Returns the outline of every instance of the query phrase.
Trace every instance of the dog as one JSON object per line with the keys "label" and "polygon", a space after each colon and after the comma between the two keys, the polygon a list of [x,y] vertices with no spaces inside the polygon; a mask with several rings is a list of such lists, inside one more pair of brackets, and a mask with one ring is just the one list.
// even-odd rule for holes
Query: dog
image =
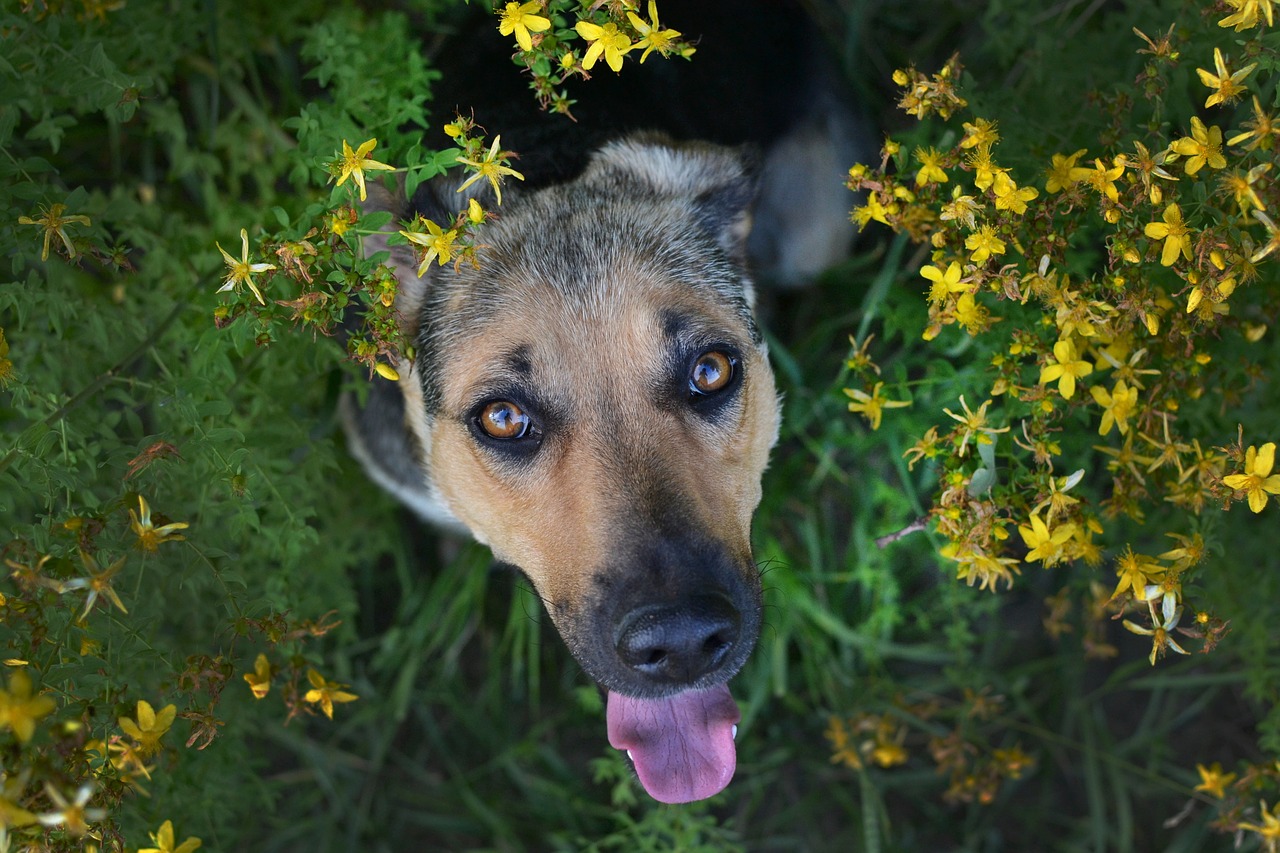
{"label": "dog", "polygon": [[[422,184],[411,198],[371,186],[369,208],[448,222],[474,198],[499,214],[481,230],[477,265],[436,266],[419,278],[410,248],[374,236],[367,250],[386,254],[399,282],[396,309],[415,356],[397,364],[398,382],[374,378],[364,405],[344,401],[343,420],[352,453],[378,483],[430,523],[466,532],[528,577],[573,657],[606,694],[607,739],[628,755],[647,793],[667,804],[700,800],[722,791],[735,771],[738,710],[726,684],[752,653],[762,623],[762,585],[751,544],[751,520],[761,497],[761,479],[779,432],[780,402],[757,315],[753,268],[785,283],[803,279],[843,255],[852,236],[841,178],[849,155],[840,124],[852,121],[828,99],[778,87],[777,127],[740,114],[710,125],[711,107],[736,93],[746,99],[751,72],[731,77],[715,64],[715,23],[741,18],[706,4],[703,42],[692,64],[652,63],[582,84],[604,107],[576,106],[577,122],[538,113],[506,55],[485,57],[468,47],[440,66],[473,89],[436,102],[469,109],[519,151],[524,184],[507,186],[499,208],[483,181],[457,192],[464,177],[441,177]],[[752,22],[779,52],[777,23],[798,12],[781,4]],[[698,73],[710,80],[710,95],[693,93]],[[504,88],[488,83],[494,69],[509,78]],[[474,35],[507,50],[495,32]]]}

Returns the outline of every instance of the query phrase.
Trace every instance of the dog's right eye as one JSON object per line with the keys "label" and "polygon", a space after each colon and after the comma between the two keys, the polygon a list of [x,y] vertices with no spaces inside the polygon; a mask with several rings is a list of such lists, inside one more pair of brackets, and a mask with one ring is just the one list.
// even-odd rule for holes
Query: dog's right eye
{"label": "dog's right eye", "polygon": [[693,399],[710,397],[728,389],[737,377],[738,367],[738,360],[728,353],[717,350],[710,350],[701,354],[694,362],[689,372],[688,389]]}
{"label": "dog's right eye", "polygon": [[515,440],[530,437],[534,432],[531,419],[520,407],[509,401],[493,401],[484,406],[476,417],[476,425],[488,437],[499,440]]}

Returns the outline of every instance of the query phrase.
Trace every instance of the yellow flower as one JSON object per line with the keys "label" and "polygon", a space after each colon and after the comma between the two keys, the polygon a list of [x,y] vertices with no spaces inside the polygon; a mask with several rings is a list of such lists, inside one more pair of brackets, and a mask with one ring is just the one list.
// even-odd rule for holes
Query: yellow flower
{"label": "yellow flower", "polygon": [[1182,608],[1176,605],[1171,597],[1165,597],[1161,613],[1163,619],[1157,616],[1153,601],[1148,600],[1148,607],[1152,624],[1150,629],[1128,620],[1123,620],[1123,626],[1133,633],[1152,637],[1152,648],[1149,659],[1150,664],[1154,666],[1156,659],[1169,649],[1185,656],[1190,654],[1180,646],[1173,637],[1173,632],[1182,614]]}
{"label": "yellow flower", "polygon": [[844,389],[844,393],[854,400],[848,404],[848,411],[862,414],[870,424],[873,431],[878,429],[881,423],[882,410],[910,406],[910,401],[891,401],[880,395],[884,382],[877,382],[870,395],[859,389]]}
{"label": "yellow flower", "polygon": [[1175,140],[1170,147],[1176,153],[1189,158],[1184,165],[1187,175],[1193,175],[1206,165],[1214,169],[1225,168],[1226,162],[1221,150],[1222,144],[1222,131],[1216,126],[1206,127],[1198,117],[1191,117],[1191,136]]}
{"label": "yellow flower", "polygon": [[961,149],[968,149],[976,147],[989,147],[999,140],[999,135],[997,131],[997,123],[989,121],[983,118],[976,118],[973,123],[966,122],[962,123],[965,134],[960,143]]}
{"label": "yellow flower", "polygon": [[621,70],[624,55],[634,47],[626,35],[618,31],[617,26],[611,22],[601,26],[585,21],[578,21],[574,28],[589,44],[589,48],[583,58],[582,68],[589,71],[602,54],[610,68],[616,73]]}
{"label": "yellow flower", "polygon": [[333,719],[333,704],[355,701],[359,696],[342,690],[346,685],[327,681],[314,669],[310,669],[308,673],[308,680],[313,687],[303,697],[309,703],[319,703],[322,709],[328,718]]}
{"label": "yellow flower", "polygon": [[656,0],[650,0],[648,7],[649,17],[649,23],[644,21],[631,11],[627,11],[627,17],[641,38],[633,47],[644,49],[640,59],[641,65],[653,50],[658,50],[661,55],[666,56],[673,50],[672,40],[679,38],[681,33],[672,29],[663,30],[659,24],[656,6]]}
{"label": "yellow flower", "polygon": [[993,226],[983,225],[977,232],[970,235],[966,238],[965,247],[972,251],[971,260],[976,263],[981,263],[985,261],[992,255],[1000,255],[1006,252],[1006,244],[996,236]]}
{"label": "yellow flower", "polygon": [[191,853],[201,847],[202,843],[201,839],[194,837],[190,837],[175,847],[175,837],[172,822],[167,819],[161,826],[157,833],[150,834],[152,841],[157,846],[150,848],[140,848],[137,853]]}
{"label": "yellow flower", "polygon": [[918,187],[933,183],[944,183],[950,179],[939,165],[942,154],[933,147],[926,149],[918,147],[912,152],[916,160],[921,163],[921,168],[917,171],[914,184]]}
{"label": "yellow flower", "polygon": [[1098,434],[1104,436],[1109,433],[1114,424],[1122,436],[1129,431],[1128,419],[1137,408],[1138,389],[1127,387],[1123,379],[1116,383],[1112,393],[1108,393],[1104,388],[1097,386],[1090,388],[1090,392],[1094,399],[1104,410]]}
{"label": "yellow flower", "polygon": [[974,183],[978,189],[984,191],[993,185],[996,175],[1007,173],[1007,169],[995,166],[991,158],[989,146],[978,146],[976,150],[966,156],[965,163],[975,172]]}
{"label": "yellow flower", "polygon": [[81,549],[80,556],[83,564],[89,576],[74,579],[60,583],[58,592],[65,592],[77,589],[89,589],[84,609],[77,620],[83,622],[101,594],[124,613],[128,612],[117,594],[112,587],[112,579],[123,568],[126,558],[122,557],[105,569],[100,568],[95,558]]}
{"label": "yellow flower", "polygon": [[974,294],[965,292],[961,294],[956,303],[954,313],[955,321],[965,329],[968,334],[973,335],[979,334],[987,329],[992,321],[988,309],[978,302]]}
{"label": "yellow flower", "polygon": [[1189,536],[1171,533],[1165,534],[1179,543],[1179,547],[1159,555],[1159,559],[1173,562],[1172,570],[1179,572],[1198,564],[1204,557],[1207,550],[1203,537],[1199,533]]}
{"label": "yellow flower", "polygon": [[161,739],[171,726],[176,716],[176,706],[172,704],[165,706],[157,713],[149,703],[144,700],[137,701],[136,720],[126,717],[117,718],[120,728],[137,743],[137,751],[140,756],[146,757],[159,751]]}
{"label": "yellow flower", "polygon": [[1076,533],[1077,525],[1070,523],[1063,524],[1051,530],[1041,518],[1033,512],[1029,517],[1030,525],[1019,525],[1018,530],[1029,551],[1025,558],[1026,562],[1043,561],[1046,568],[1060,561],[1067,543]]}
{"label": "yellow flower", "polygon": [[242,256],[238,260],[228,254],[218,243],[214,243],[221,253],[229,270],[223,284],[216,292],[222,292],[235,289],[239,284],[246,284],[254,294],[260,304],[266,305],[261,292],[252,279],[253,274],[276,269],[274,265],[266,263],[250,264],[247,230],[242,228],[241,232],[242,244]]}
{"label": "yellow flower", "polygon": [[1248,213],[1251,207],[1260,210],[1265,210],[1264,204],[1254,189],[1254,185],[1259,178],[1270,169],[1271,163],[1264,163],[1253,167],[1246,173],[1235,171],[1223,175],[1220,180],[1220,185],[1222,189],[1232,194],[1242,216]]}
{"label": "yellow flower", "polygon": [[106,810],[99,808],[85,808],[94,788],[88,784],[80,786],[73,800],[69,800],[50,784],[45,783],[45,793],[58,811],[39,815],[37,819],[42,825],[52,827],[61,827],[73,836],[80,837],[88,833],[89,829],[88,823],[103,820],[106,816]]}
{"label": "yellow flower", "polygon": [[1263,111],[1259,100],[1256,95],[1252,97],[1254,112],[1254,120],[1244,122],[1242,126],[1248,129],[1243,132],[1239,133],[1227,140],[1229,145],[1235,145],[1247,139],[1253,139],[1245,148],[1250,151],[1259,148],[1269,151],[1273,143],[1273,136],[1280,134],[1273,116]]}
{"label": "yellow flower", "polygon": [[879,375],[881,370],[875,363],[868,351],[870,345],[875,336],[873,332],[860,345],[852,335],[848,336],[853,351],[852,356],[846,360],[846,364],[851,370],[860,371],[867,370]]}
{"label": "yellow flower", "polygon": [[151,780],[151,771],[155,767],[148,767],[136,744],[128,744],[120,736],[113,736],[107,747],[108,752],[112,753],[110,760],[112,767],[128,775],[137,774]]}
{"label": "yellow flower", "polygon": [[1194,790],[1205,792],[1218,799],[1222,799],[1225,795],[1225,787],[1236,779],[1236,773],[1223,773],[1220,762],[1215,762],[1208,768],[1201,764],[1197,764],[1196,768],[1201,778],[1201,782],[1195,786]]}
{"label": "yellow flower", "polygon": [[499,31],[501,35],[508,36],[514,32],[519,47],[524,51],[531,51],[533,47],[531,33],[539,33],[548,30],[551,25],[550,20],[534,13],[542,10],[542,4],[536,0],[522,4],[508,1],[500,15]]}
{"label": "yellow flower", "polygon": [[1038,196],[1038,190],[1030,187],[1020,189],[1014,181],[1004,172],[999,172],[994,177],[993,191],[995,195],[995,205],[997,209],[1007,209],[1018,215],[1024,214],[1027,209],[1027,202],[1034,199]]}
{"label": "yellow flower", "polygon": [[913,470],[915,464],[925,458],[932,459],[936,457],[939,451],[938,442],[937,427],[930,427],[918,442],[903,453],[903,457],[908,459],[908,469]]}
{"label": "yellow flower", "polygon": [[1255,62],[1232,74],[1227,67],[1220,49],[1214,47],[1214,59],[1216,74],[1197,68],[1197,74],[1204,85],[1214,91],[1205,102],[1206,108],[1219,104],[1233,104],[1247,88],[1240,83],[1256,66]]}
{"label": "yellow flower", "polygon": [[354,152],[345,138],[342,142],[343,153],[341,159],[335,162],[334,167],[339,174],[335,186],[340,186],[349,178],[353,178],[359,189],[359,197],[362,202],[367,199],[364,170],[368,169],[393,171],[395,167],[369,159],[368,156],[378,143],[375,137],[363,142]]}
{"label": "yellow flower", "polygon": [[1239,32],[1247,28],[1256,27],[1259,22],[1259,13],[1261,12],[1269,27],[1273,25],[1273,0],[1224,0],[1225,4],[1236,11],[1227,17],[1219,21],[1219,27],[1234,27],[1235,31]]}
{"label": "yellow flower", "polygon": [[1083,175],[1081,179],[1087,181],[1093,189],[1113,202],[1118,201],[1119,195],[1115,180],[1122,176],[1125,169],[1125,161],[1121,158],[1114,158],[1112,167],[1108,169],[1100,158],[1095,158],[1095,164],[1093,169],[1085,170],[1087,174]]}
{"label": "yellow flower", "polygon": [[970,229],[976,228],[976,213],[986,207],[973,196],[960,193],[962,189],[958,186],[953,188],[952,199],[941,207],[939,218],[944,221],[956,221],[962,223]]}
{"label": "yellow flower", "polygon": [[1165,209],[1162,222],[1150,222],[1144,228],[1144,234],[1150,238],[1164,241],[1161,257],[1161,265],[1171,266],[1181,253],[1188,261],[1192,258],[1192,252],[1190,231],[1183,220],[1180,209],[1176,203],[1170,203]]}
{"label": "yellow flower", "polygon": [[1260,815],[1263,821],[1263,825],[1241,822],[1236,825],[1236,830],[1253,832],[1267,841],[1269,851],[1274,852],[1280,844],[1280,801],[1270,812],[1265,801],[1260,801]]}
{"label": "yellow flower", "polygon": [[144,498],[139,494],[139,513],[135,514],[132,509],[128,510],[131,522],[131,527],[138,538],[138,547],[151,552],[158,551],[158,545],[170,541],[183,541],[185,537],[175,532],[189,527],[189,523],[175,522],[156,527],[153,525],[150,507]]}
{"label": "yellow flower", "polygon": [[1071,399],[1076,391],[1076,380],[1093,373],[1093,364],[1078,357],[1076,347],[1072,341],[1065,339],[1057,341],[1052,349],[1055,360],[1042,368],[1038,384],[1042,385],[1057,379],[1059,392],[1065,399]]}
{"label": "yellow flower", "polygon": [[898,205],[892,201],[887,207],[881,202],[878,192],[868,193],[866,205],[855,207],[851,214],[851,220],[858,225],[860,230],[873,220],[877,221],[890,226],[888,216],[898,213]]}
{"label": "yellow flower", "polygon": [[329,229],[335,236],[342,237],[350,227],[351,222],[344,211],[348,209],[343,207],[343,210],[331,213],[328,220]]}
{"label": "yellow flower", "polygon": [[1280,474],[1271,474],[1275,461],[1276,442],[1267,442],[1260,449],[1250,445],[1246,452],[1244,474],[1234,474],[1223,477],[1223,482],[1232,489],[1246,492],[1250,509],[1255,513],[1260,513],[1265,507],[1269,499],[1267,494],[1280,495]]}
{"label": "yellow flower", "polygon": [[255,698],[260,699],[265,698],[270,690],[272,671],[271,666],[265,654],[259,653],[255,660],[255,669],[253,673],[244,673],[243,678],[248,683]]}
{"label": "yellow flower", "polygon": [[972,586],[977,582],[980,590],[989,590],[994,594],[997,590],[997,585],[1003,580],[1010,589],[1015,575],[1020,573],[1017,560],[1012,558],[994,557],[980,548],[964,543],[950,542],[939,550],[941,556],[954,560],[959,564],[956,570],[957,579],[965,581],[967,585]]}
{"label": "yellow flower", "polygon": [[945,273],[935,266],[927,265],[921,268],[920,275],[933,283],[927,295],[929,302],[938,306],[946,301],[949,294],[968,290],[969,285],[960,281],[962,271],[959,263],[951,261]]}
{"label": "yellow flower", "polygon": [[958,455],[962,456],[966,455],[968,442],[972,437],[976,443],[989,444],[993,441],[992,436],[1009,431],[1010,427],[994,428],[987,426],[986,413],[989,406],[993,401],[989,399],[982,404],[976,412],[969,409],[963,394],[959,398],[963,414],[957,414],[944,407],[944,413],[960,423],[964,428],[961,439]]}
{"label": "yellow flower", "polygon": [[[413,243],[424,248],[421,262],[417,271],[419,277],[423,276],[433,261],[437,261],[442,267],[452,258],[453,244],[460,234],[456,229],[444,230],[432,220],[421,220],[427,232],[401,230],[399,233]],[[470,203],[476,203],[473,198]]]}
{"label": "yellow flower", "polygon": [[1055,193],[1068,188],[1089,176],[1091,170],[1076,166],[1077,159],[1085,153],[1086,149],[1081,149],[1070,155],[1052,154],[1051,165],[1045,174],[1047,179],[1045,188],[1048,193]]}
{"label": "yellow flower", "polygon": [[1131,590],[1136,599],[1145,600],[1146,587],[1164,574],[1165,569],[1148,556],[1134,553],[1128,545],[1117,561],[1117,575],[1120,580],[1110,599],[1114,599],[1127,589]]}
{"label": "yellow flower", "polygon": [[17,804],[24,798],[24,792],[30,773],[28,769],[14,776],[0,773],[0,828],[4,829],[25,827],[37,822],[37,816]]}
{"label": "yellow flower", "polygon": [[[905,763],[908,759],[908,753],[902,745],[896,741],[878,740],[870,754],[873,761],[882,768],[886,768]],[[903,737],[907,731],[900,728]]]}
{"label": "yellow flower", "polygon": [[1268,240],[1249,259],[1251,264],[1256,263],[1274,252],[1280,245],[1280,227],[1264,212],[1260,210],[1252,211],[1252,216],[1263,224],[1268,233]]}
{"label": "yellow flower", "polygon": [[53,711],[56,705],[53,699],[44,695],[32,695],[32,682],[24,669],[18,669],[10,676],[7,690],[0,690],[0,728],[10,728],[21,743],[26,743],[33,735],[36,722]]}
{"label": "yellow flower", "polygon": [[[1044,507],[1048,506],[1047,522],[1051,523],[1056,515],[1065,515],[1071,506],[1078,504],[1079,500],[1066,493],[1080,482],[1085,474],[1084,469],[1078,469],[1073,474],[1060,478],[1050,476],[1048,479],[1049,495],[1038,503],[1032,510],[1033,515],[1037,513]],[[1024,420],[1024,432],[1026,424]],[[1021,442],[1016,442],[1021,446]]]}
{"label": "yellow flower", "polygon": [[832,763],[842,763],[853,769],[860,769],[864,766],[856,744],[852,743],[850,739],[850,732],[843,720],[833,715],[829,719],[825,735],[831,743],[833,754],[831,759]]}
{"label": "yellow flower", "polygon": [[500,135],[495,137],[490,148],[479,161],[459,156],[456,161],[469,167],[476,172],[458,188],[457,192],[462,192],[482,178],[489,181],[495,194],[497,204],[501,205],[501,184],[504,176],[509,175],[523,181],[524,177],[521,173],[505,165],[510,153],[500,150]]}
{"label": "yellow flower", "polygon": [[47,207],[40,205],[42,215],[35,217],[20,216],[18,220],[19,224],[28,225],[38,225],[44,227],[44,235],[41,261],[48,260],[51,241],[54,235],[60,238],[67,252],[69,259],[74,259],[77,253],[66,231],[66,226],[72,224],[91,225],[90,219],[82,215],[62,216],[67,206],[61,203],[56,203]]}
{"label": "yellow flower", "polygon": [[1120,156],[1125,166],[1137,172],[1148,197],[1153,205],[1159,204],[1163,196],[1163,189],[1151,179],[1157,177],[1164,180],[1177,181],[1178,179],[1163,167],[1169,156],[1168,150],[1160,151],[1153,155],[1143,143],[1134,141],[1135,154]]}

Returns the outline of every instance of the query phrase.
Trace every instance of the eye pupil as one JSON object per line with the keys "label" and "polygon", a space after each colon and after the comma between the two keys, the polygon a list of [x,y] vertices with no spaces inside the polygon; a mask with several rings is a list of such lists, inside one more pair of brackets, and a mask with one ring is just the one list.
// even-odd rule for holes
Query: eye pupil
{"label": "eye pupil", "polygon": [[522,438],[529,432],[530,420],[527,414],[516,405],[508,401],[497,401],[488,404],[481,412],[478,420],[482,430],[492,438],[505,440]]}
{"label": "eye pupil", "polygon": [[696,394],[704,395],[714,393],[725,388],[733,378],[734,362],[726,353],[713,351],[702,354],[695,363],[690,376],[691,390]]}

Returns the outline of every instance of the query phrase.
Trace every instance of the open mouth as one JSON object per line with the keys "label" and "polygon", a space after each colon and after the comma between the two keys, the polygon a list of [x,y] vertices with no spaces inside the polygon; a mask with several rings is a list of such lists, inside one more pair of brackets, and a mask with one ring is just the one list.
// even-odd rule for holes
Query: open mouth
{"label": "open mouth", "polygon": [[606,716],[608,739],[613,747],[625,751],[633,763],[641,783],[650,796],[663,803],[676,804],[706,799],[722,791],[732,778],[736,767],[735,739],[740,712],[726,685],[722,684],[710,688],[686,690],[667,697],[652,699],[635,698],[608,691]]}

